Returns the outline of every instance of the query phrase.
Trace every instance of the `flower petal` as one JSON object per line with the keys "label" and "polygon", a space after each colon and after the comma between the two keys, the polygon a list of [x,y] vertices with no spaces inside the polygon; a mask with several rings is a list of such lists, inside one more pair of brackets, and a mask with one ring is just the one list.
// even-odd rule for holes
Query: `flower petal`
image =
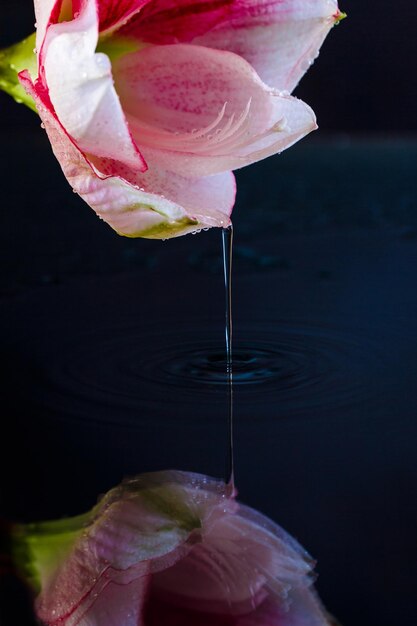
{"label": "flower petal", "polygon": [[321,45],[328,32],[340,15],[336,0],[222,0],[210,2],[203,0],[152,0],[121,32],[155,44],[186,42],[233,52],[243,57],[251,64],[266,83],[279,89],[291,92],[316,56]]}
{"label": "flower petal", "polygon": [[[69,626],[157,626],[283,626],[330,626],[325,613],[311,586],[312,561],[300,546],[278,526],[256,511],[238,504],[225,483],[197,474],[170,471],[143,475],[125,482],[108,493],[93,510],[81,517],[21,527],[14,544],[26,557],[26,562],[43,571],[41,592],[36,601],[37,616],[51,626],[62,624]],[[54,557],[54,549],[61,558]]]}
{"label": "flower petal", "polygon": [[41,50],[45,37],[49,25],[58,21],[59,15],[61,10],[62,0],[34,0],[34,5],[36,20],[36,47],[39,52]]}
{"label": "flower petal", "polygon": [[195,544],[187,555],[172,567],[156,574],[152,580],[152,589],[155,595],[155,601],[192,610],[223,615],[243,615],[256,609],[271,592],[280,600],[281,606],[285,604],[285,599],[291,589],[307,587],[311,584],[308,578],[311,569],[311,561],[301,547],[281,529],[247,507],[239,507],[237,515],[222,516],[217,519],[203,531],[202,542]]}
{"label": "flower petal", "polygon": [[[66,546],[66,557],[55,565],[55,569],[43,578],[42,591],[36,602],[37,615],[48,624],[62,623],[63,618],[67,626],[75,626],[83,616],[89,616],[86,624],[102,624],[98,618],[106,608],[104,602],[111,590],[109,613],[113,618],[126,612],[126,606],[115,607],[115,602],[128,600],[131,595],[141,600],[142,609],[150,574],[171,567],[190,550],[189,541],[193,534],[201,531],[217,513],[224,515],[228,508],[223,501],[224,487],[221,483],[195,475],[172,472],[162,472],[143,476],[126,482],[108,493],[90,513],[83,517],[84,523],[74,541],[71,550]],[[30,528],[27,545],[35,551],[38,544],[36,538],[44,534],[43,524]],[[50,533],[48,542],[60,546],[60,537]],[[66,529],[62,523],[59,527],[61,535]],[[126,587],[130,589],[125,593],[117,587]],[[114,626],[126,625],[114,621]],[[96,604],[101,595],[104,600]],[[230,510],[235,507],[231,501]]]}
{"label": "flower petal", "polygon": [[144,7],[151,0],[98,0],[99,16],[99,25],[100,33],[107,34],[121,27]]}
{"label": "flower petal", "polygon": [[[65,626],[146,626],[142,619],[142,609],[145,602],[148,588],[149,577],[144,576],[126,583],[116,583],[110,580],[105,588],[97,596],[88,608],[82,605],[64,621]],[[50,626],[62,626],[63,621],[59,619]]]}
{"label": "flower petal", "polygon": [[234,0],[150,0],[142,10],[121,30],[121,34],[134,37],[146,42],[161,44],[165,44],[191,41],[194,37],[203,34],[226,19]]}
{"label": "flower petal", "polygon": [[236,54],[187,44],[151,46],[125,56],[114,63],[114,75],[118,93],[133,133],[149,165],[156,162],[163,168],[188,176],[204,176],[239,168],[287,148],[316,127],[314,114],[308,106],[299,100],[280,93],[264,84],[249,64]]}
{"label": "flower petal", "polygon": [[226,19],[212,30],[193,40],[194,44],[232,51],[245,58],[255,69],[266,83],[281,90],[292,91],[318,54],[320,47],[329,31],[340,15],[336,0],[235,0]]}
{"label": "flower petal", "polygon": [[49,27],[44,46],[44,63],[42,76],[49,91],[50,98],[61,124],[83,152],[113,160],[115,172],[119,163],[121,176],[127,167],[133,172],[146,170],[146,165],[138,149],[131,136],[113,84],[110,61],[106,55],[95,52],[98,39],[98,21],[95,0],[86,0],[83,9],[76,18],[69,22],[63,22]]}
{"label": "flower petal", "polygon": [[132,237],[161,238],[169,238],[204,228],[227,226],[230,222],[230,214],[233,207],[236,191],[234,178],[231,173],[197,179],[186,179],[170,172],[155,168],[143,174],[137,174],[136,186],[114,175],[111,164],[100,158],[96,162],[82,153],[65,131],[55,116],[45,91],[39,83],[34,87],[27,73],[22,73],[19,77],[27,92],[34,98],[49,137],[54,152],[71,186],[94,210],[103,219],[120,234]]}
{"label": "flower petal", "polygon": [[233,626],[332,626],[327,614],[315,593],[313,589],[307,589],[294,590],[289,593],[287,601],[284,605],[280,599],[271,595],[254,611],[238,618]]}

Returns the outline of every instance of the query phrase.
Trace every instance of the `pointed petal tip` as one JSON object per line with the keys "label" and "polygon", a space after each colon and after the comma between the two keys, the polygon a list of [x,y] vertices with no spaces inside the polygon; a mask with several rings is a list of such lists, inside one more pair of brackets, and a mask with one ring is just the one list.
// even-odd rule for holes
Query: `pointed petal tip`
{"label": "pointed petal tip", "polygon": [[347,18],[347,13],[346,13],[339,10],[338,11],[334,16],[334,24],[337,25],[343,20],[346,18]]}

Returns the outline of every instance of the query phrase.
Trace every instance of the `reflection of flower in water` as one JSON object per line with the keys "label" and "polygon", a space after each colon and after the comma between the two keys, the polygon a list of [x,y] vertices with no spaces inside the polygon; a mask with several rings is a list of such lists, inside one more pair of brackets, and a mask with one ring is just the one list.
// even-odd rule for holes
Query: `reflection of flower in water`
{"label": "reflection of flower in water", "polygon": [[255,511],[238,503],[228,495],[224,483],[196,474],[177,472],[161,472],[137,477],[110,491],[91,512],[77,518],[20,527],[15,534],[16,556],[18,563],[37,590],[36,609],[39,618],[50,626],[259,626],[329,626],[330,622],[311,586],[311,560],[299,545],[279,527]]}

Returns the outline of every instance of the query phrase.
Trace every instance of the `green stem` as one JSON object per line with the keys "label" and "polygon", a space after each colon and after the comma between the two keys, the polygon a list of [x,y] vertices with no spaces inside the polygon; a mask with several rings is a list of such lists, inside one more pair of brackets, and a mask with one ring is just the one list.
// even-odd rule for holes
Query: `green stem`
{"label": "green stem", "polygon": [[0,88],[14,98],[16,102],[24,104],[36,112],[36,107],[34,101],[25,91],[19,82],[18,75],[21,71],[25,70],[29,71],[33,79],[37,77],[37,58],[34,50],[36,43],[36,34],[34,33],[27,38],[20,42],[0,51]]}

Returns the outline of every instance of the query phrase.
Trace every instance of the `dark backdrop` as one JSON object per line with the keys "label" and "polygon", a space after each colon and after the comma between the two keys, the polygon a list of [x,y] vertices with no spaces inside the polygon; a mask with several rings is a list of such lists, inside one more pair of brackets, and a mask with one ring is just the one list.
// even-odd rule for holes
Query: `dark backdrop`
{"label": "dark backdrop", "polygon": [[[403,132],[417,129],[416,103],[417,99],[417,84],[415,68],[417,56],[417,38],[415,34],[415,25],[417,21],[417,5],[406,0],[386,0],[361,2],[357,0],[339,0],[340,8],[348,13],[348,19],[344,21],[331,33],[315,66],[304,79],[296,93],[311,105],[316,112],[322,131],[385,131]],[[22,38],[34,30],[33,4],[31,0],[2,0],[0,18],[0,45],[6,45]],[[1,110],[0,127],[16,123],[29,125],[35,121],[32,115],[20,113],[12,103],[1,93]]]}

